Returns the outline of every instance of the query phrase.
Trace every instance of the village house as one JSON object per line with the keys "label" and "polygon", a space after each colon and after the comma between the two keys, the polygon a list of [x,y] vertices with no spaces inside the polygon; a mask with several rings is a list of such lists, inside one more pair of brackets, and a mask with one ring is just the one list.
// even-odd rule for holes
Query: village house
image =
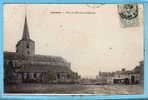
{"label": "village house", "polygon": [[124,69],[120,70],[122,71],[116,71],[113,77],[113,83],[116,84],[137,84],[140,80],[139,81],[140,74],[136,73],[135,73],[132,71],[127,71]]}
{"label": "village house", "polygon": [[124,69],[124,68],[119,71],[111,72],[99,72],[99,73],[96,77],[96,78],[100,83],[105,84],[136,84],[143,83],[144,74],[142,73],[144,73],[143,70],[144,65],[144,61],[140,61],[138,66],[137,66],[132,70],[128,70]]}

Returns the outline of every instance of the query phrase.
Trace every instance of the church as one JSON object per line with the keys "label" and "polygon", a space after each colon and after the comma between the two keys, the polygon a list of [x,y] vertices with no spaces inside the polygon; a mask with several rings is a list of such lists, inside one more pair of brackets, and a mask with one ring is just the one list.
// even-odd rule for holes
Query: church
{"label": "church", "polygon": [[64,58],[57,56],[56,56],[36,55],[35,52],[35,41],[34,41],[30,38],[28,26],[27,21],[27,17],[25,17],[24,27],[23,32],[22,39],[17,42],[16,47],[16,52],[5,52],[4,50],[4,80],[5,84],[10,83],[69,83],[78,82],[78,81],[80,77],[78,74],[78,73],[72,71],[70,62],[66,61]]}

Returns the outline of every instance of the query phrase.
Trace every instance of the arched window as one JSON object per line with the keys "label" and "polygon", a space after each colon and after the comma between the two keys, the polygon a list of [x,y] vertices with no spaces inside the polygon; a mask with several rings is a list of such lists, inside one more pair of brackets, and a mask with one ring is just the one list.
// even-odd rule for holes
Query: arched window
{"label": "arched window", "polygon": [[28,52],[27,50],[27,54],[30,54],[29,50]]}
{"label": "arched window", "polygon": [[60,79],[60,73],[58,73],[57,76],[58,79]]}
{"label": "arched window", "polygon": [[28,42],[26,48],[29,48],[29,44]]}

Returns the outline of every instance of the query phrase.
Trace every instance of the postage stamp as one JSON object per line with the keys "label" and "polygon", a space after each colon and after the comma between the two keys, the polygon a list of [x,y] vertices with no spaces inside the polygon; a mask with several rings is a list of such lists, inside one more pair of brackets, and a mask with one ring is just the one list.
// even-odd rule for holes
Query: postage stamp
{"label": "postage stamp", "polygon": [[98,8],[104,5],[103,3],[101,4],[87,4],[88,7],[93,8]]}
{"label": "postage stamp", "polygon": [[138,4],[119,4],[118,7],[118,12],[120,19],[122,28],[123,27],[130,27],[137,26],[139,24],[138,19],[139,13]]}

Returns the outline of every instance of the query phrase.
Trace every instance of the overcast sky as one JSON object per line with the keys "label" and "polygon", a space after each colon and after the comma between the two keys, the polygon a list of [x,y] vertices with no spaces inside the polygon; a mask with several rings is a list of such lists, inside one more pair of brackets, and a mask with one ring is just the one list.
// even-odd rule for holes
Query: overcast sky
{"label": "overcast sky", "polygon": [[[35,50],[36,54],[48,55],[61,56],[71,63],[71,69],[79,73],[83,77],[95,77],[99,71],[114,71],[122,69],[120,68],[125,68],[129,70],[133,69],[138,63],[139,61],[143,60],[143,17],[141,12],[139,20],[140,25],[135,27],[123,28],[121,27],[119,17],[117,11],[117,4],[106,4],[98,8],[93,8],[85,4],[53,4],[46,5],[44,4],[34,4],[30,5],[18,4],[5,4],[4,7],[4,51],[10,51],[15,52],[16,48],[15,48],[17,41],[21,39],[25,17],[25,12],[26,12],[31,39],[35,41]],[[56,14],[50,13],[55,12],[82,12],[86,14],[70,14],[66,13]],[[88,12],[93,12],[93,14],[87,14]]]}

